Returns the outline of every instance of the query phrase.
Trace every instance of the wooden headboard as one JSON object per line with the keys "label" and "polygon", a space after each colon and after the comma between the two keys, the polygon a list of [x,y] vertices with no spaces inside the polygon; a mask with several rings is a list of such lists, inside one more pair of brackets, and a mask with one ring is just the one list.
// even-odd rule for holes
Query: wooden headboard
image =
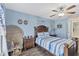
{"label": "wooden headboard", "polygon": [[35,30],[35,37],[37,37],[37,33],[44,32],[48,32],[48,27],[44,25],[40,25],[34,28]]}
{"label": "wooden headboard", "polygon": [[43,25],[40,25],[36,27],[36,31],[39,32],[48,32],[48,27],[47,27]]}

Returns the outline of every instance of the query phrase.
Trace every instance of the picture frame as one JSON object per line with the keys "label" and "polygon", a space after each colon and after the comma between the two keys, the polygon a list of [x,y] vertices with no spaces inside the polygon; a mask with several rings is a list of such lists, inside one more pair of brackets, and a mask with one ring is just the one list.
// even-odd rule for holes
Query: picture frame
{"label": "picture frame", "polygon": [[22,22],[22,19],[19,19],[18,22],[18,24],[22,24],[23,20]]}
{"label": "picture frame", "polygon": [[28,23],[28,21],[26,20],[24,20],[24,24],[27,25]]}
{"label": "picture frame", "polygon": [[58,28],[62,28],[62,24],[58,24],[57,27]]}

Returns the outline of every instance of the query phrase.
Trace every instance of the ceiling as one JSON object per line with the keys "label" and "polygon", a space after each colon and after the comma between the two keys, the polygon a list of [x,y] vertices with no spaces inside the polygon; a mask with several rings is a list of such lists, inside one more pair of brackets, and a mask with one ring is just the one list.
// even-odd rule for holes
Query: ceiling
{"label": "ceiling", "polygon": [[[54,13],[50,10],[55,9],[61,6],[66,6],[66,7],[74,4],[71,4],[73,3],[69,4],[71,3],[7,3],[5,4],[6,8],[10,9],[21,12],[26,13],[33,15],[42,17],[52,19],[54,17],[50,18],[52,17],[48,17]],[[79,4],[76,4],[75,5],[77,5],[78,9],[77,7],[76,11],[78,15],[79,14],[78,12],[79,8],[78,10],[79,7],[78,7],[79,5]]]}

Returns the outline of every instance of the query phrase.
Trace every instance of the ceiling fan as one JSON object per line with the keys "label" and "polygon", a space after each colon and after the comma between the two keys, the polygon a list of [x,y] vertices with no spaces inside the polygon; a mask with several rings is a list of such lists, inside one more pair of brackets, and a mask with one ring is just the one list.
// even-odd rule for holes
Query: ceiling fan
{"label": "ceiling fan", "polygon": [[68,7],[67,8],[63,6],[60,7],[56,10],[52,10],[52,12],[56,13],[49,16],[52,17],[57,15],[60,16],[65,16],[63,15],[68,14],[72,15],[76,13],[75,11],[68,11],[76,7],[76,5],[72,5]]}

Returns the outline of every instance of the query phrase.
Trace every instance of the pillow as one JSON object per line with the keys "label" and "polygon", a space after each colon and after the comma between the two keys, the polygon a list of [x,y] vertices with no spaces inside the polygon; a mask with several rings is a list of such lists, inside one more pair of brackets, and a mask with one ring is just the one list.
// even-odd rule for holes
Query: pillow
{"label": "pillow", "polygon": [[37,33],[38,36],[44,36],[44,32],[40,33]]}
{"label": "pillow", "polygon": [[44,32],[36,34],[39,36],[37,37],[49,37],[49,35],[50,37],[49,32]]}
{"label": "pillow", "polygon": [[44,36],[47,37],[49,36],[49,32],[44,32]]}

